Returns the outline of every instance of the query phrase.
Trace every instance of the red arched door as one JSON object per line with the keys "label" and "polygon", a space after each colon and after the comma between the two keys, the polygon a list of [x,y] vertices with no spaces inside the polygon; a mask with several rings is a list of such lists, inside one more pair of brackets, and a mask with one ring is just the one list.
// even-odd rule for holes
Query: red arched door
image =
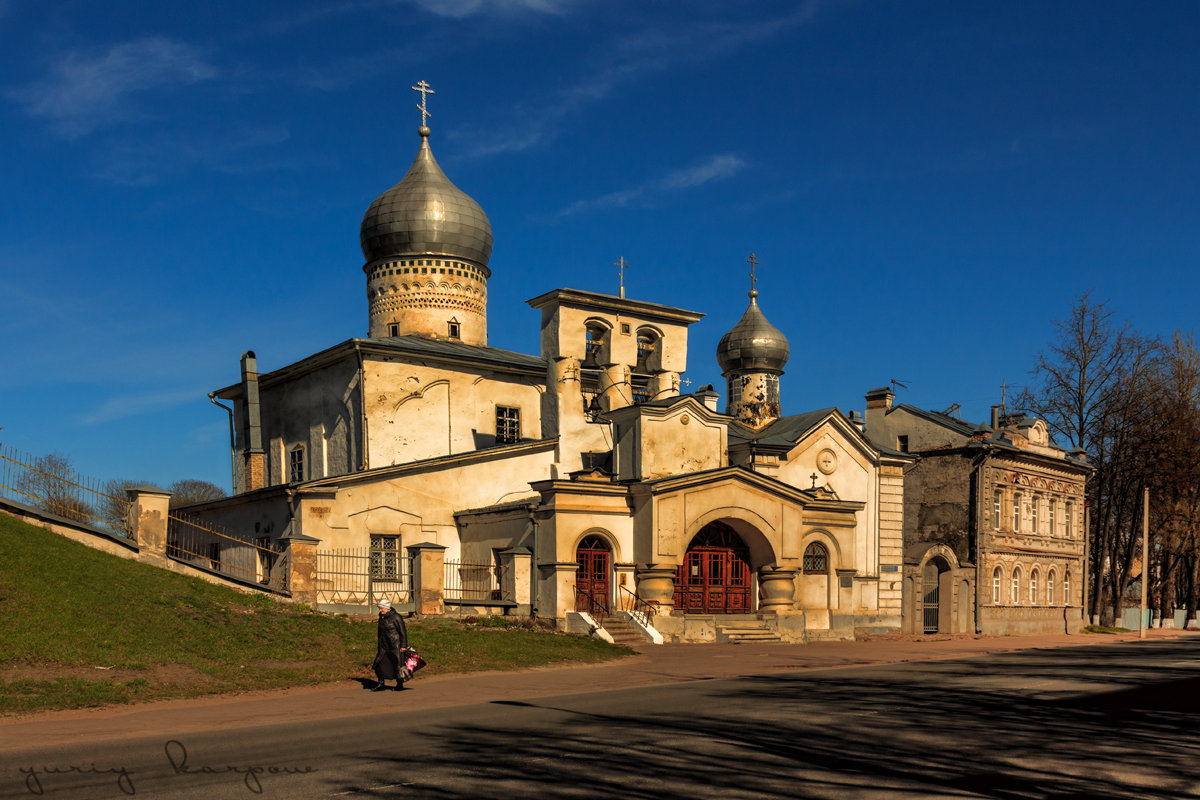
{"label": "red arched door", "polygon": [[748,549],[734,530],[721,522],[713,522],[703,528],[690,544],[677,574],[674,598],[675,608],[686,612],[716,614],[745,613],[752,611],[751,592],[751,574]]}
{"label": "red arched door", "polygon": [[611,552],[606,541],[598,535],[588,535],[577,545],[576,560],[579,567],[576,574],[576,610],[596,614],[607,614],[609,603],[611,560]]}

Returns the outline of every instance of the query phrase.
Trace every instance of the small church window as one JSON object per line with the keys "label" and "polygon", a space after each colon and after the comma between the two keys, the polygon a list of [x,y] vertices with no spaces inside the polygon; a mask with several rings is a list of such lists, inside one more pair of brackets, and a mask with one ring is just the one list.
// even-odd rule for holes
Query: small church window
{"label": "small church window", "polygon": [[496,444],[516,443],[520,438],[520,412],[519,408],[501,406],[497,405],[496,410]]}
{"label": "small church window", "polygon": [[304,481],[304,450],[303,446],[298,445],[289,452],[289,478],[292,483]]}
{"label": "small church window", "polygon": [[828,550],[820,543],[814,542],[809,544],[805,550],[803,558],[803,570],[805,574],[822,574],[827,573],[829,565]]}
{"label": "small church window", "polygon": [[388,327],[389,332],[389,336],[394,337],[399,336],[399,327],[397,323],[391,323]]}
{"label": "small church window", "polygon": [[460,339],[460,323],[452,319],[448,324],[448,336],[452,339]]}
{"label": "small church window", "polygon": [[396,535],[372,534],[370,538],[370,563],[371,577],[377,579],[398,579],[400,575],[399,563],[400,555],[400,537]]}
{"label": "small church window", "polygon": [[901,453],[909,453],[909,437],[906,435],[899,435],[897,438],[897,448]]}

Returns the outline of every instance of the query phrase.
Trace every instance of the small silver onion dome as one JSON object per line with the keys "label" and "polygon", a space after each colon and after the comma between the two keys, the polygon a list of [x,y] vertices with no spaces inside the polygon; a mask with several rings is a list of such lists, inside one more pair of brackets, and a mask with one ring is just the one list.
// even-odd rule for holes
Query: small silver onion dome
{"label": "small silver onion dome", "polygon": [[364,215],[360,230],[361,247],[368,263],[385,258],[408,255],[435,254],[461,258],[486,266],[490,257],[493,241],[491,226],[486,215],[478,203],[451,183],[436,162],[428,143],[429,127],[421,126],[421,145],[412,166],[401,181],[374,200]]}
{"label": "small silver onion dome", "polygon": [[791,351],[785,335],[769,323],[756,303],[757,291],[751,291],[749,306],[738,323],[722,337],[717,348],[717,360],[723,374],[752,371],[782,373]]}

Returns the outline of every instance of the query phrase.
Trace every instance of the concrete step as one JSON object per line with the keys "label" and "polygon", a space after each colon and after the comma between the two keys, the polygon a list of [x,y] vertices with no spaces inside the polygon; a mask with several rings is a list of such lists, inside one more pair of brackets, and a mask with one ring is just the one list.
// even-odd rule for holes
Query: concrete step
{"label": "concrete step", "polygon": [[604,629],[613,639],[615,643],[633,646],[646,644],[648,640],[640,630],[629,623],[628,619],[615,617],[607,617],[603,622]]}
{"label": "concrete step", "polygon": [[717,625],[717,641],[732,643],[782,643],[781,637],[761,622],[754,624],[750,620],[736,625]]}

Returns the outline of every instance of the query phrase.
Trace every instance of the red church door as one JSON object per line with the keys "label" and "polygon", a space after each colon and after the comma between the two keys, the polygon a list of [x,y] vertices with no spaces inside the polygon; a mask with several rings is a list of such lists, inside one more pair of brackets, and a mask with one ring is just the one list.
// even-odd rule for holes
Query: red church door
{"label": "red church door", "polygon": [[589,535],[582,540],[577,548],[576,559],[579,566],[576,575],[576,610],[602,616],[608,612],[610,596],[611,551],[604,539],[596,535]]}
{"label": "red church door", "polygon": [[706,526],[692,541],[678,570],[675,587],[674,603],[676,608],[691,613],[724,614],[747,613],[753,610],[751,599],[751,572],[748,549],[733,530],[723,523],[715,522]]}

